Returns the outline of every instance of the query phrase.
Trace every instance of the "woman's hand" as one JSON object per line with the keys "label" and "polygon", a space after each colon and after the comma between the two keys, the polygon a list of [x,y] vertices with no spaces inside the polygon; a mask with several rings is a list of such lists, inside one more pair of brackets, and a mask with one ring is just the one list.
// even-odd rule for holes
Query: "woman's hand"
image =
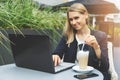
{"label": "woman's hand", "polygon": [[100,46],[99,45],[95,37],[96,36],[91,35],[87,35],[85,39],[85,43],[91,46],[95,49],[96,49]]}
{"label": "woman's hand", "polygon": [[98,58],[100,59],[101,55],[101,52],[100,47],[95,37],[96,36],[91,35],[87,35],[85,39],[85,43],[93,47],[95,51]]}
{"label": "woman's hand", "polygon": [[57,55],[52,55],[53,60],[54,64],[54,66],[56,66],[60,64],[61,60],[59,56]]}

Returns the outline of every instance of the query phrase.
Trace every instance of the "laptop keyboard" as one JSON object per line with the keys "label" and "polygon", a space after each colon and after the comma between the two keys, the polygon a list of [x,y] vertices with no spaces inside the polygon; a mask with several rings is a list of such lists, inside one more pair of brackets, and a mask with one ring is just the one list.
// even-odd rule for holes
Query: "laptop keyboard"
{"label": "laptop keyboard", "polygon": [[55,68],[55,72],[56,72],[70,68],[75,65],[72,63],[63,62],[61,63],[57,66]]}

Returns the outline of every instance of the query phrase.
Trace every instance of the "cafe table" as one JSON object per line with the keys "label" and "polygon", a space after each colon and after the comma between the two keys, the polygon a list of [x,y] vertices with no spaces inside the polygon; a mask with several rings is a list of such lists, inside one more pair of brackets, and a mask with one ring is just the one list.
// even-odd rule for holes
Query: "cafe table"
{"label": "cafe table", "polygon": [[[0,80],[78,80],[78,79],[74,77],[74,75],[79,74],[81,73],[76,72],[71,69],[66,70],[55,74],[44,72],[30,69],[18,67],[13,63],[14,64],[9,64],[0,66]],[[85,79],[82,80],[103,80],[103,76],[101,72],[95,69],[91,72],[93,73],[97,73],[99,76]]]}

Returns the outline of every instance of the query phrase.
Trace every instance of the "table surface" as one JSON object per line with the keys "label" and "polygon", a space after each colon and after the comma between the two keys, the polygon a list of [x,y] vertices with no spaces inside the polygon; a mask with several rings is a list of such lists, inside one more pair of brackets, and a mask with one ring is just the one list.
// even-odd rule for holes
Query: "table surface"
{"label": "table surface", "polygon": [[[74,71],[71,69],[69,69],[65,71],[63,71],[59,73],[54,74],[40,71],[30,69],[18,67],[14,64],[10,64],[6,65],[0,66],[0,80],[78,80],[78,79],[73,77],[74,75],[79,74],[81,74]],[[100,75],[98,77],[94,77],[86,79],[83,80],[103,80],[103,76],[101,72],[95,69],[91,72],[96,73]]]}

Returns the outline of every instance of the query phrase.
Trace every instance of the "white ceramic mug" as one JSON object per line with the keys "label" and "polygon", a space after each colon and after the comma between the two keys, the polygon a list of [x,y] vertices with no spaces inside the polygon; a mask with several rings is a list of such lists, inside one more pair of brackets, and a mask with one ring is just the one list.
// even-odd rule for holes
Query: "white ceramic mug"
{"label": "white ceramic mug", "polygon": [[81,50],[77,52],[77,59],[80,69],[86,69],[88,65],[88,63],[89,51],[85,51]]}

